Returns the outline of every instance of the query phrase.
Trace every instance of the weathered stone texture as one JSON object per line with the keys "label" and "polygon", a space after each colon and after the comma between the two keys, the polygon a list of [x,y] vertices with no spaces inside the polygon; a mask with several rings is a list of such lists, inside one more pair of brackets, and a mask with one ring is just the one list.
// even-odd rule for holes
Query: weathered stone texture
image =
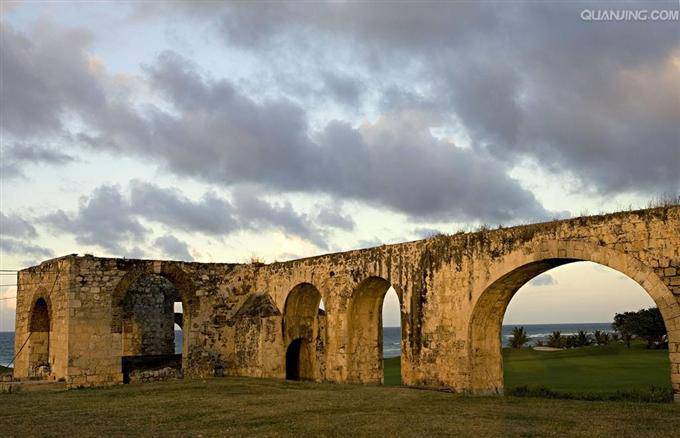
{"label": "weathered stone texture", "polygon": [[123,320],[122,327],[122,356],[145,355],[157,355],[174,354],[174,303],[181,300],[176,289],[170,281],[158,275],[151,275],[141,277],[131,285],[122,303]]}
{"label": "weathered stone texture", "polygon": [[[534,276],[563,264],[586,260],[606,265],[636,280],[652,297],[662,313],[669,333],[672,382],[676,393],[680,393],[680,350],[680,207],[676,206],[437,237],[419,241],[272,264],[228,264],[116,259],[72,256],[52,260],[20,272],[17,314],[17,346],[26,338],[32,306],[55,285],[49,296],[51,319],[49,350],[52,378],[65,377],[71,386],[120,383],[125,321],[125,302],[135,281],[150,275],[164,276],[175,288],[184,310],[183,372],[186,376],[235,375],[282,378],[286,376],[286,352],[293,341],[309,345],[299,352],[301,377],[338,382],[379,383],[382,379],[380,311],[385,291],[394,286],[401,301],[402,339],[402,379],[405,385],[446,388],[472,393],[501,393],[503,388],[500,330],[504,312],[514,293]],[[17,361],[16,375],[27,376],[30,368],[27,354]],[[157,301],[158,321],[167,317]],[[323,299],[325,315],[319,317],[318,306]],[[146,306],[144,313],[151,313],[153,306]]]}

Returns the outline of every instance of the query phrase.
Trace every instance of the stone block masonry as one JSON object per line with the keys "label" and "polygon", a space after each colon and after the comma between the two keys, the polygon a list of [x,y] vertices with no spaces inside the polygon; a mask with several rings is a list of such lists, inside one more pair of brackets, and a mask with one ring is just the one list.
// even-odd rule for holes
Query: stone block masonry
{"label": "stone block masonry", "polygon": [[[183,338],[181,365],[183,376],[232,375],[375,384],[382,381],[381,303],[387,290],[393,286],[401,302],[402,350],[402,380],[405,385],[448,389],[467,393],[502,394],[503,382],[500,330],[505,309],[515,292],[534,277],[554,267],[579,261],[590,261],[614,268],[639,283],[658,305],[668,330],[672,385],[678,399],[680,381],[680,206],[673,206],[429,238],[424,240],[269,264],[240,264],[121,259],[71,255],[50,260],[19,272],[16,327],[17,350],[26,341],[28,345],[16,360],[15,377],[28,378],[42,373],[45,379],[65,379],[69,387],[115,384],[123,382],[122,357],[170,354],[174,303],[181,302]],[[324,311],[318,309],[323,299]]]}

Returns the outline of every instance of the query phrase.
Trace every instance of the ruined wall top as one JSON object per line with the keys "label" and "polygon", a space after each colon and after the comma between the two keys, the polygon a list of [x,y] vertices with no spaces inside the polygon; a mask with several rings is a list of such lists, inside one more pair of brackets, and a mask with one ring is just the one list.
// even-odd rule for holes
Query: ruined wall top
{"label": "ruined wall top", "polygon": [[[167,262],[179,264],[186,267],[199,266],[204,270],[213,267],[220,269],[242,267],[280,272],[294,269],[300,265],[330,265],[349,262],[370,263],[382,258],[388,253],[396,255],[405,255],[418,253],[427,248],[435,258],[442,256],[449,260],[482,251],[493,258],[498,257],[537,237],[573,240],[585,239],[596,235],[599,227],[614,227],[617,235],[649,231],[651,223],[680,222],[680,205],[668,206],[565,219],[507,227],[499,226],[493,229],[483,226],[478,230],[471,232],[458,232],[454,234],[439,234],[420,240],[319,255],[282,262],[262,263],[222,263],[97,257],[87,254],[82,256],[72,254],[44,261],[38,265],[19,271],[34,274],[50,269],[63,260],[83,259],[115,260],[119,270],[125,270],[155,262]],[[602,245],[610,242],[602,241]]]}

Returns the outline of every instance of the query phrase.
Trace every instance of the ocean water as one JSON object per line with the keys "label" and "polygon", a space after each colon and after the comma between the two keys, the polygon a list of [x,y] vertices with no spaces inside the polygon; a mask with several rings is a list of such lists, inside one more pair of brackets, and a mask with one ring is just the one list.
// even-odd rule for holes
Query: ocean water
{"label": "ocean water", "polygon": [[5,366],[12,360],[14,352],[14,338],[15,340],[14,332],[0,332],[0,365]]}
{"label": "ocean water", "polygon": [[397,357],[401,355],[401,327],[383,327],[383,358]]}
{"label": "ocean water", "polygon": [[559,331],[564,336],[569,335],[573,335],[582,330],[590,334],[594,333],[597,330],[608,332],[613,332],[611,323],[571,323],[567,324],[525,324],[503,325],[502,330],[502,338],[503,346],[508,346],[514,327],[523,327],[527,333],[530,345],[534,345],[539,340],[546,342],[552,332]]}
{"label": "ocean water", "polygon": [[[562,335],[576,334],[580,329],[592,334],[596,330],[607,331],[612,332],[611,323],[572,323],[570,324],[529,324],[503,325],[502,330],[502,336],[503,346],[507,346],[512,333],[513,328],[517,326],[523,326],[527,332],[531,344],[535,344],[539,340],[547,341],[550,334],[554,331],[560,331]],[[400,356],[400,345],[401,329],[398,327],[383,327],[383,356],[386,358]],[[0,332],[0,365],[6,365],[11,361],[14,353],[14,332]],[[175,353],[180,355],[182,346],[182,331],[175,331]]]}

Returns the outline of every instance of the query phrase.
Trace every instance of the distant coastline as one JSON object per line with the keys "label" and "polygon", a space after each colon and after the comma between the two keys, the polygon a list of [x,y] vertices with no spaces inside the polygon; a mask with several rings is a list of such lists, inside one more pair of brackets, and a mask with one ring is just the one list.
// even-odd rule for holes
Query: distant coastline
{"label": "distant coastline", "polygon": [[[502,341],[504,347],[508,345],[508,340],[512,333],[512,328],[521,326],[525,328],[532,345],[540,340],[546,341],[549,335],[554,331],[559,331],[564,335],[574,334],[581,330],[591,333],[596,330],[607,331],[612,331],[610,322],[603,323],[570,323],[548,324],[513,324],[503,325],[502,330]],[[383,358],[397,357],[401,355],[401,341],[400,343],[401,329],[398,327],[383,327]],[[14,352],[14,331],[4,331],[0,333],[0,365],[4,366],[12,360]],[[181,350],[182,340],[181,331],[177,331],[175,339],[176,352],[180,354]]]}

